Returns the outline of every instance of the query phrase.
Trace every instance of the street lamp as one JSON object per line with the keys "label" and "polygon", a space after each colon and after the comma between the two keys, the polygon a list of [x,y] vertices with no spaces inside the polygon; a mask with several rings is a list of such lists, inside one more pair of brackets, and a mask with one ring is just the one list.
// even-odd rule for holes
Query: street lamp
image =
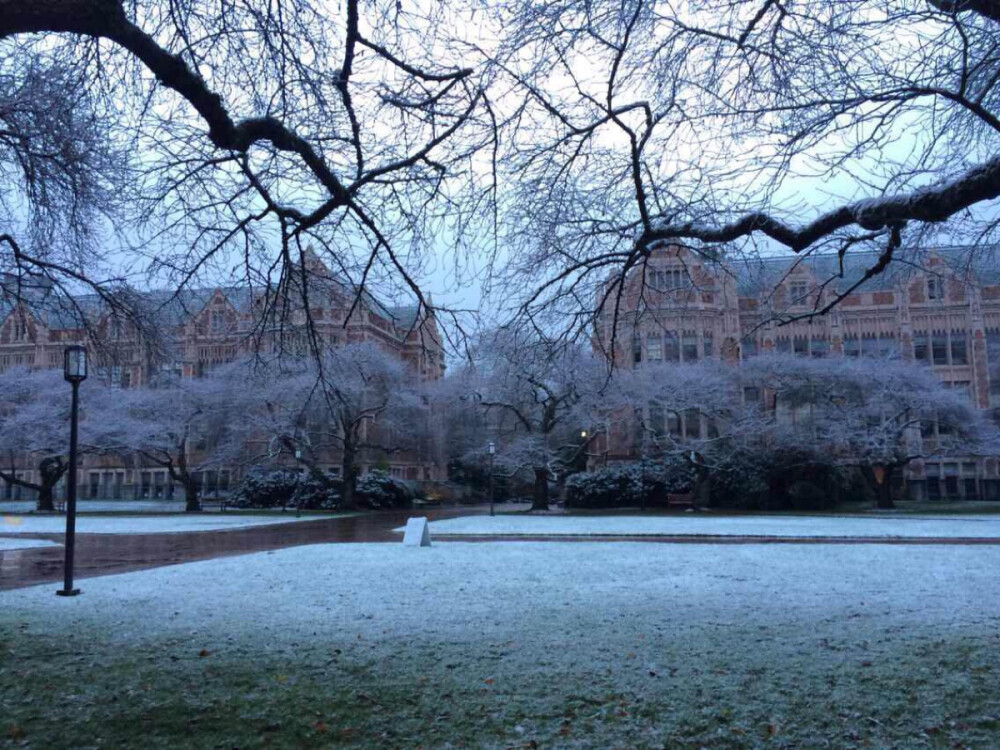
{"label": "street lamp", "polygon": [[495,514],[494,509],[494,466],[495,444],[492,440],[488,444],[488,451],[490,459],[489,478],[490,511],[490,515],[492,518]]}
{"label": "street lamp", "polygon": [[69,466],[67,488],[67,513],[65,543],[64,578],[64,588],[55,592],[60,596],[74,596],[79,594],[80,590],[73,587],[73,570],[75,545],[76,497],[78,424],[78,394],[79,386],[87,377],[87,355],[85,347],[78,345],[65,347],[64,356],[64,379],[72,385]]}
{"label": "street lamp", "polygon": [[645,423],[642,426],[641,449],[641,474],[640,497],[640,508],[641,512],[645,512],[646,498],[646,484],[647,462],[647,433],[645,427]]}

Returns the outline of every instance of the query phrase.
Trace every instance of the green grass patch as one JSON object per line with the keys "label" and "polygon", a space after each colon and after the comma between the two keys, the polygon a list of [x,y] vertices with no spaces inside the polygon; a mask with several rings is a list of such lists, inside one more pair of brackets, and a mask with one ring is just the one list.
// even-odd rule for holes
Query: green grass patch
{"label": "green grass patch", "polygon": [[58,638],[33,632],[31,626],[0,616],[0,747],[75,748],[162,748],[485,747],[623,746],[644,748],[849,747],[995,747],[1000,725],[997,685],[1000,661],[987,639],[900,644],[899,651],[866,657],[863,644],[833,644],[803,656],[762,644],[751,655],[693,654],[669,640],[647,645],[664,669],[648,669],[648,652],[592,662],[586,650],[552,661],[514,657],[482,644],[368,644],[363,642],[290,644],[262,653],[223,639],[203,646],[197,636],[154,640],[126,647],[98,631]]}

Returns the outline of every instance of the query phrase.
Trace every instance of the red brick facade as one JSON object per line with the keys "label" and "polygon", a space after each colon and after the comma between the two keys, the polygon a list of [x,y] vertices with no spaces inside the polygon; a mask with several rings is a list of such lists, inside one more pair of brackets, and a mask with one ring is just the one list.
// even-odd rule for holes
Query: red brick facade
{"label": "red brick facade", "polygon": [[[39,368],[61,367],[64,347],[71,343],[85,343],[90,351],[92,376],[103,377],[117,387],[132,388],[147,384],[155,371],[169,370],[185,377],[198,377],[215,366],[249,355],[252,351],[304,348],[306,313],[293,289],[289,289],[291,304],[279,323],[262,318],[266,293],[239,287],[187,290],[178,294],[154,293],[142,295],[167,343],[153,355],[130,324],[117,320],[99,300],[90,296],[67,299],[44,287],[22,288],[21,301],[0,297],[0,371],[16,366]],[[308,258],[310,316],[320,340],[332,346],[359,341],[375,341],[407,362],[421,382],[442,377],[445,367],[439,331],[433,315],[417,321],[416,307],[386,307],[365,292],[354,309],[355,293],[348,285],[336,279],[313,254]],[[173,492],[164,469],[109,458],[97,459],[86,457],[78,479],[81,497],[136,498],[164,497]],[[420,455],[395,453],[390,456],[366,456],[362,469],[386,468],[396,477],[414,480],[440,479],[443,472],[429,450]],[[206,472],[202,485],[208,494],[224,492],[238,479],[235,471]],[[0,484],[0,500],[22,496],[20,489]],[[34,465],[22,459],[20,473],[33,480]],[[338,465],[337,456],[329,456],[331,468]]]}
{"label": "red brick facade", "polygon": [[[1000,407],[1000,267],[990,249],[948,248],[900,253],[890,270],[853,290],[825,315],[809,316],[839,294],[846,293],[876,259],[872,254],[847,255],[843,268],[835,255],[730,261],[714,259],[674,245],[654,252],[645,268],[633,271],[626,281],[616,327],[611,306],[599,317],[595,345],[608,352],[614,338],[614,356],[619,366],[634,367],[648,361],[686,361],[712,356],[736,363],[759,352],[780,351],[815,357],[893,355],[927,364],[943,382],[966,392],[974,405],[982,410]],[[912,465],[908,477],[915,481],[932,480],[915,489],[931,496],[987,496],[1000,500],[1000,482],[995,461],[975,461],[957,457]],[[611,439],[609,456],[625,458],[629,450]]]}

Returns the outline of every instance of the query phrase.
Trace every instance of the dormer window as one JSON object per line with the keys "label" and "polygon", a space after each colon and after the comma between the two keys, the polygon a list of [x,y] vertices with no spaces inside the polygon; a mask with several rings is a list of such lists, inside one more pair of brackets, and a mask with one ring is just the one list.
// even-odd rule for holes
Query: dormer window
{"label": "dormer window", "polygon": [[13,330],[13,337],[15,341],[27,341],[29,333],[27,322],[24,318],[19,318],[15,320]]}
{"label": "dormer window", "polygon": [[793,281],[790,285],[791,304],[803,304],[806,302],[807,288],[806,282],[802,281]]}
{"label": "dormer window", "polygon": [[666,292],[686,288],[690,286],[690,278],[685,269],[679,268],[669,268],[661,270],[655,270],[648,273],[649,284],[657,291]]}
{"label": "dormer window", "polygon": [[927,298],[930,300],[939,299],[943,298],[943,289],[941,279],[933,277],[927,279]]}
{"label": "dormer window", "polygon": [[210,319],[211,331],[214,333],[218,333],[225,330],[225,312],[222,310],[212,310]]}

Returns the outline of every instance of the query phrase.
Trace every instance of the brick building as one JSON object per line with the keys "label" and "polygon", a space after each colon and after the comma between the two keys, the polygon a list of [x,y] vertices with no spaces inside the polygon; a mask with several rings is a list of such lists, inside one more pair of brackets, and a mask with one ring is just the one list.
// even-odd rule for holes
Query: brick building
{"label": "brick building", "polygon": [[[164,370],[185,377],[199,377],[216,366],[259,351],[307,352],[306,315],[299,289],[228,287],[187,289],[179,293],[151,292],[138,295],[139,304],[159,333],[156,347],[139,335],[131,323],[115,316],[97,295],[65,296],[47,284],[7,276],[0,285],[0,371],[16,366],[37,368],[62,367],[63,350],[67,344],[82,343],[89,347],[92,377],[101,377],[117,388],[142,387]],[[307,279],[310,318],[321,341],[332,346],[351,342],[374,341],[407,362],[420,381],[438,379],[444,374],[444,354],[434,316],[418,322],[416,306],[387,307],[365,292],[355,308],[356,290],[328,270],[315,255],[307,255],[305,274],[295,268],[287,283],[291,288]],[[78,483],[81,498],[132,499],[181,497],[163,468],[144,465],[138,458],[83,457]],[[362,471],[379,466],[401,479],[437,479],[443,472],[430,449],[419,452],[397,452],[389,456],[369,454],[362,456]],[[203,471],[202,485],[205,495],[225,494],[238,478],[234,470]],[[30,499],[22,487],[0,484],[0,499]],[[18,474],[32,481],[37,467],[23,456],[17,458]],[[338,456],[329,455],[329,467],[338,467]]]}
{"label": "brick building", "polygon": [[[838,294],[851,288],[877,259],[874,254],[850,253],[841,261],[835,254],[731,261],[707,257],[672,245],[655,251],[645,269],[635,269],[626,280],[616,328],[612,309],[605,310],[596,327],[595,346],[609,354],[613,345],[616,362],[627,368],[651,361],[686,362],[716,356],[735,364],[761,352],[778,351],[813,357],[897,356],[929,366],[946,387],[960,389],[979,410],[1000,408],[1000,263],[991,248],[945,248],[899,251],[887,271],[866,281],[823,316],[808,315]],[[974,460],[958,456],[912,463],[906,471],[907,494],[913,498],[974,497],[1000,500],[1000,478],[997,459]],[[626,459],[631,449],[628,438],[612,435],[607,447],[609,459]],[[699,416],[684,417],[677,429],[692,437],[704,436],[707,426]]]}

